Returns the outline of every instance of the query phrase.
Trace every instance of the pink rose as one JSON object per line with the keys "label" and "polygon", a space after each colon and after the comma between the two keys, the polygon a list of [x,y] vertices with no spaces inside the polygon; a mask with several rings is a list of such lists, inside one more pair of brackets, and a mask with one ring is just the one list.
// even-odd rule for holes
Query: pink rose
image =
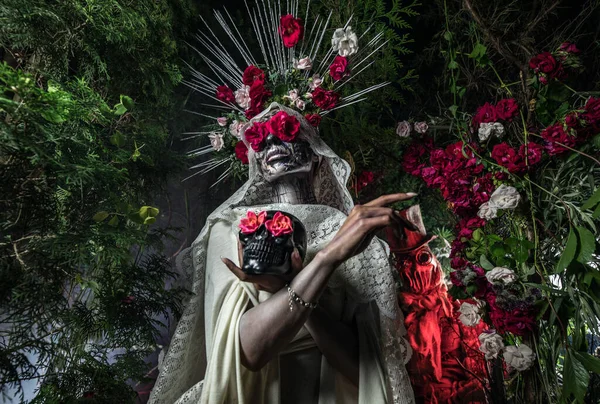
{"label": "pink rose", "polygon": [[265,221],[265,226],[267,229],[273,236],[278,237],[282,235],[289,234],[293,233],[293,227],[291,219],[285,215],[280,212],[276,212],[273,219]]}
{"label": "pink rose", "polygon": [[257,231],[264,222],[267,214],[264,210],[257,215],[253,211],[248,211],[246,217],[241,219],[239,226],[240,229],[243,234],[251,234]]}
{"label": "pink rose", "polygon": [[414,128],[417,133],[421,134],[425,134],[429,128],[427,123],[424,121],[420,121],[422,122],[417,122],[414,124]]}
{"label": "pink rose", "polygon": [[565,52],[574,54],[578,54],[581,52],[580,51],[574,43],[569,42],[565,42],[560,45],[560,50]]}
{"label": "pink rose", "polygon": [[553,125],[548,127],[541,132],[541,136],[546,142],[546,149],[549,155],[554,155],[561,154],[570,150],[562,145],[573,147],[575,142],[575,137],[571,136],[565,131],[564,127],[561,123],[557,123]]}

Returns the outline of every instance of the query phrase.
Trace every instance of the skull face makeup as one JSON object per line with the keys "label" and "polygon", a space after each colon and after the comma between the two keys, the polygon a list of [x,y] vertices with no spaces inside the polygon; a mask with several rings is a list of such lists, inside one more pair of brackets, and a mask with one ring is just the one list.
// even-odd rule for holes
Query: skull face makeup
{"label": "skull face makeup", "polygon": [[305,256],[307,245],[307,237],[305,228],[297,218],[289,214],[276,211],[263,212],[257,216],[249,212],[248,217],[253,216],[258,218],[258,222],[254,220],[252,228],[244,227],[244,218],[240,226],[241,230],[239,234],[239,238],[243,248],[243,264],[242,269],[246,274],[262,275],[266,274],[277,275],[287,275],[291,270],[291,255],[295,247],[303,260]]}
{"label": "skull face makeup", "polygon": [[265,140],[265,148],[256,154],[263,176],[269,182],[273,182],[285,176],[296,175],[309,174],[312,170],[314,163],[318,160],[307,142],[301,141],[285,142],[270,133]]}

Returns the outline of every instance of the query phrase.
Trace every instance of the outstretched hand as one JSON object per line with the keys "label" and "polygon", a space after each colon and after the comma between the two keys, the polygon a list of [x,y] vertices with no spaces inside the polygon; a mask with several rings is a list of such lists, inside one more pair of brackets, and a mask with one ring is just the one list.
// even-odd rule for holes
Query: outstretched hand
{"label": "outstretched hand", "polygon": [[263,290],[272,293],[279,291],[285,284],[290,282],[303,268],[303,264],[302,259],[297,249],[294,250],[291,256],[291,264],[292,270],[290,274],[284,276],[266,275],[258,275],[246,274],[241,268],[243,260],[243,249],[240,242],[238,240],[238,259],[239,265],[237,265],[227,258],[222,258],[222,260],[229,270],[243,282],[249,282],[254,284],[258,290]]}
{"label": "outstretched hand", "polygon": [[325,259],[336,267],[346,260],[364,251],[370,243],[376,232],[388,226],[392,226],[401,231],[405,228],[412,230],[416,230],[415,226],[407,220],[401,216],[399,212],[391,208],[385,206],[396,202],[403,201],[413,198],[417,194],[411,193],[400,193],[396,194],[384,195],[374,200],[363,205],[359,205],[355,206],[346,220],[332,240],[322,252]]}

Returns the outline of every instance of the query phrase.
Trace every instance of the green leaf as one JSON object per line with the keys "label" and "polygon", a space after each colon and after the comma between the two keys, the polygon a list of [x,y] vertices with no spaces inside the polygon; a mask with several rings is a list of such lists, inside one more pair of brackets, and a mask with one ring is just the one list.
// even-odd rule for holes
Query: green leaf
{"label": "green leaf", "polygon": [[131,97],[125,95],[121,95],[120,98],[120,102],[126,109],[130,111],[133,109],[134,105],[134,103]]}
{"label": "green leaf", "polygon": [[490,251],[494,257],[499,257],[497,258],[504,257],[506,253],[506,252],[503,244],[501,243],[495,243],[490,247]]}
{"label": "green leaf", "polygon": [[600,217],[600,203],[596,208],[592,215],[592,218],[596,219],[596,218]]}
{"label": "green leaf", "polygon": [[110,137],[110,142],[114,145],[118,147],[123,147],[126,143],[126,137],[121,132],[117,131]]}
{"label": "green leaf", "polygon": [[101,212],[97,212],[93,217],[93,220],[97,222],[100,222],[106,219],[109,215],[109,213],[105,211],[99,211]]}
{"label": "green leaf", "polygon": [[589,199],[582,205],[581,209],[583,210],[592,208],[594,206],[600,202],[600,186]]}
{"label": "green leaf", "polygon": [[554,272],[559,273],[566,269],[567,267],[575,257],[577,246],[577,238],[572,228],[571,228],[565,248],[557,265]]}
{"label": "green leaf", "polygon": [[113,113],[116,115],[120,116],[124,114],[127,110],[127,108],[121,103],[117,104],[114,107]]}
{"label": "green leaf", "polygon": [[589,372],[593,372],[599,374],[600,374],[600,359],[586,352],[580,352],[572,351],[573,356],[577,358]]}
{"label": "green leaf", "polygon": [[447,41],[451,41],[451,40],[453,36],[451,32],[450,31],[446,31],[443,36],[443,38]]}
{"label": "green leaf", "polygon": [[111,226],[115,227],[119,224],[119,220],[117,216],[116,215],[112,217],[108,223]]}
{"label": "green leaf", "polygon": [[142,206],[139,211],[139,216],[144,219],[149,218],[156,217],[159,213],[159,209],[156,208],[151,206]]}
{"label": "green leaf", "polygon": [[579,252],[577,256],[577,261],[585,264],[589,262],[592,258],[592,256],[595,251],[596,244],[594,234],[586,228],[578,226],[577,230],[579,238]]}
{"label": "green leaf", "polygon": [[453,70],[458,69],[458,63],[454,60],[452,60],[448,65],[448,69]]}
{"label": "green leaf", "polygon": [[583,403],[589,382],[590,375],[584,366],[573,353],[571,349],[567,349],[565,357],[563,372],[563,390],[564,398],[567,398],[572,394],[578,402]]}
{"label": "green leaf", "polygon": [[456,115],[458,109],[458,106],[457,105],[453,105],[449,107],[449,109],[453,116],[457,116]]}
{"label": "green leaf", "polygon": [[156,218],[154,217],[148,217],[144,220],[144,224],[148,225],[152,224],[156,222]]}
{"label": "green leaf", "polygon": [[486,256],[482,254],[480,257],[480,264],[482,268],[489,271],[493,269],[495,266],[488,260]]}

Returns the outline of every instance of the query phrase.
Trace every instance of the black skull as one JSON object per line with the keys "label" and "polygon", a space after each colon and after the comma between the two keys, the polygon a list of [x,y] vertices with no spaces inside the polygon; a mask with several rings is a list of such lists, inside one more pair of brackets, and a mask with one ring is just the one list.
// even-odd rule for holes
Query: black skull
{"label": "black skull", "polygon": [[[285,275],[291,273],[291,255],[294,249],[297,248],[303,260],[306,254],[307,242],[306,231],[302,223],[294,216],[288,213],[282,212],[292,220],[293,233],[279,236],[275,236],[270,233],[263,223],[254,233],[248,234],[239,233],[239,239],[243,248],[243,262],[242,269],[246,274],[263,275]],[[266,221],[272,219],[277,211],[267,211]]]}

